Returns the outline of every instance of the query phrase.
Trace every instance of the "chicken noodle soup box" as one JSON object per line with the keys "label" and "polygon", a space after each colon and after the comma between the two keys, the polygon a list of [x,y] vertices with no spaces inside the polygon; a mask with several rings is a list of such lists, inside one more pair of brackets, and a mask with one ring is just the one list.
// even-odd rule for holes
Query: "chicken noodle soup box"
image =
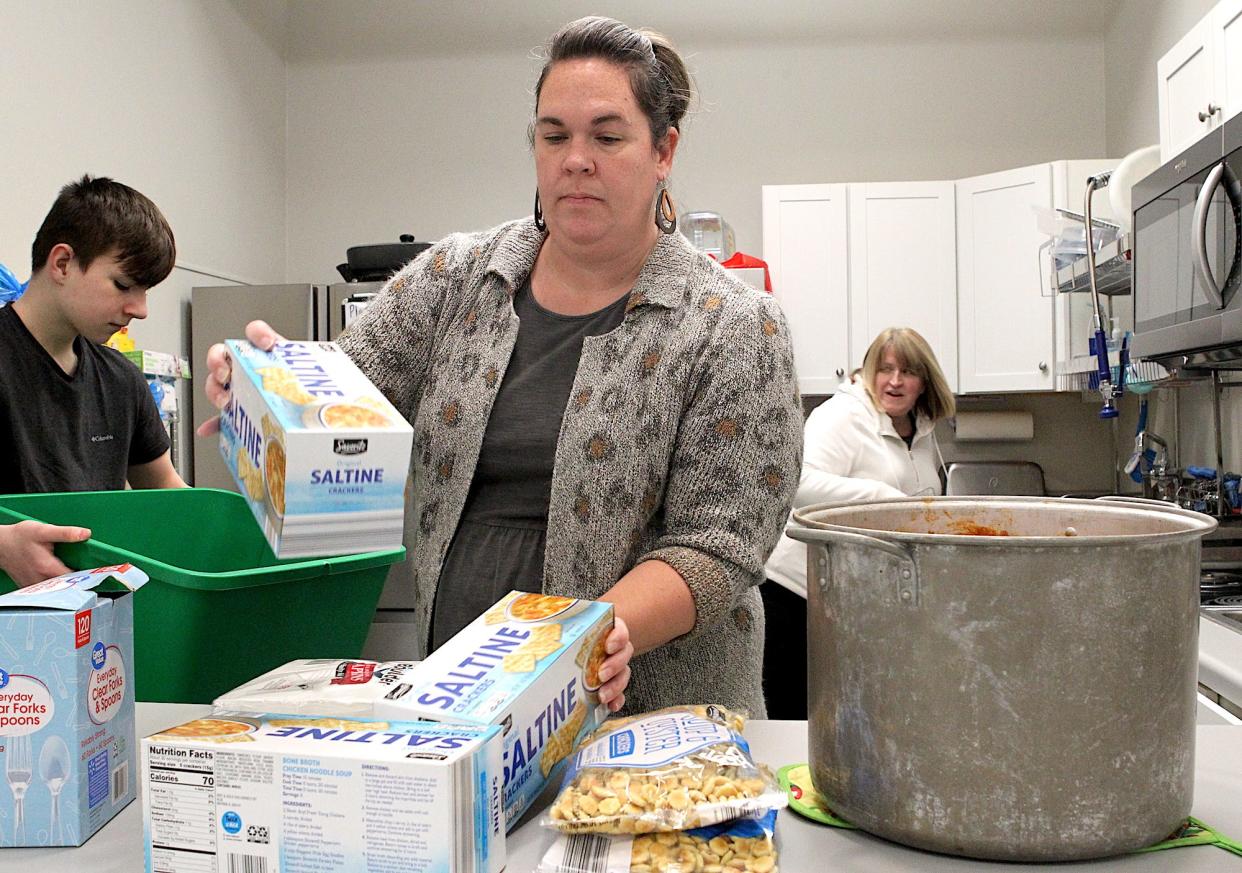
{"label": "chicken noodle soup box", "polygon": [[514,825],[551,779],[556,779],[580,738],[599,725],[608,712],[596,694],[600,686],[598,671],[605,655],[605,638],[614,625],[612,604],[546,595],[512,592],[413,669],[407,683],[398,684],[375,702],[376,718],[412,718],[483,725],[498,725],[503,729],[504,807],[508,826]]}
{"label": "chicken noodle soup box", "polygon": [[237,713],[219,709],[211,715],[166,730],[142,740],[143,823],[146,873],[302,873],[307,870],[346,873],[416,870],[422,873],[500,873],[506,862],[498,727]]}
{"label": "chicken noodle soup box", "polygon": [[282,341],[265,353],[245,340],[226,341],[233,363],[231,398],[221,417],[220,451],[278,558],[339,555],[400,547],[402,539],[403,497],[412,443],[412,428],[335,343]]}
{"label": "chicken noodle soup box", "polygon": [[[136,776],[133,652],[133,607],[129,593],[148,581],[145,573],[128,564],[64,575],[0,596],[0,748],[6,786],[0,790],[0,846],[79,846],[136,797],[131,774]],[[95,591],[107,579],[109,591]]]}

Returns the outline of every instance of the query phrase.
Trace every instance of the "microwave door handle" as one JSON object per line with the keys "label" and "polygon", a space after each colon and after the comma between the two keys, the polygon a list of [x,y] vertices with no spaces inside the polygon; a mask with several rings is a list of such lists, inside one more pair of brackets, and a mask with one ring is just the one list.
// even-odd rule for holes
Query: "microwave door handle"
{"label": "microwave door handle", "polygon": [[1222,161],[1211,170],[1204,183],[1196,203],[1193,224],[1193,246],[1196,272],[1204,288],[1204,292],[1217,308],[1221,308],[1224,304],[1222,291],[1215,281],[1208,261],[1207,242],[1207,226],[1211,202],[1224,174],[1227,165]]}

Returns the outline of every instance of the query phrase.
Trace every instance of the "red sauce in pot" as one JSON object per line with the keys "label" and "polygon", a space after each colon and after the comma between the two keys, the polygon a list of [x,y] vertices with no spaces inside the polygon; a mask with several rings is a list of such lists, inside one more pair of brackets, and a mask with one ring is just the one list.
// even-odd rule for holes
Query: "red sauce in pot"
{"label": "red sauce in pot", "polygon": [[1010,535],[1008,531],[984,525],[968,520],[957,520],[950,523],[951,533],[960,535],[979,536],[994,536],[1001,537]]}

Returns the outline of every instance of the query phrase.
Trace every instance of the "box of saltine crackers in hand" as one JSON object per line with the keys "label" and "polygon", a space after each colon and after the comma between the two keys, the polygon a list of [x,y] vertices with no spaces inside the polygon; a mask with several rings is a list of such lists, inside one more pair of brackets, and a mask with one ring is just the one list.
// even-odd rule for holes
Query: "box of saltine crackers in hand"
{"label": "box of saltine crackers in hand", "polygon": [[395,548],[401,546],[405,485],[412,442],[412,428],[335,343],[282,341],[266,352],[243,340],[227,340],[233,366],[230,402],[221,416],[220,452],[276,555],[283,558],[339,555]]}
{"label": "box of saltine crackers in hand", "polygon": [[584,735],[597,727],[607,715],[607,707],[599,701],[599,669],[605,658],[605,640],[614,623],[613,604],[541,594],[511,592],[417,666],[407,681],[374,702],[375,718],[410,719],[502,726],[503,733],[503,800],[508,828],[512,828],[550,780],[558,780],[566,761]]}

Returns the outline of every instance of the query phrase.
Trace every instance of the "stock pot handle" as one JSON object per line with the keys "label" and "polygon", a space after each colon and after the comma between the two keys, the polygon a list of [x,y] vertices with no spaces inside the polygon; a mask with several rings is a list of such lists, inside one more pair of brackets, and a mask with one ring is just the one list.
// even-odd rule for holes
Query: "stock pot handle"
{"label": "stock pot handle", "polygon": [[795,524],[789,524],[786,529],[786,534],[792,538],[809,544],[828,544],[834,542],[853,545],[881,551],[897,559],[900,563],[898,583],[898,599],[904,605],[917,606],[919,601],[919,583],[918,570],[912,554],[908,549],[898,544],[862,534],[847,531],[810,528]]}

